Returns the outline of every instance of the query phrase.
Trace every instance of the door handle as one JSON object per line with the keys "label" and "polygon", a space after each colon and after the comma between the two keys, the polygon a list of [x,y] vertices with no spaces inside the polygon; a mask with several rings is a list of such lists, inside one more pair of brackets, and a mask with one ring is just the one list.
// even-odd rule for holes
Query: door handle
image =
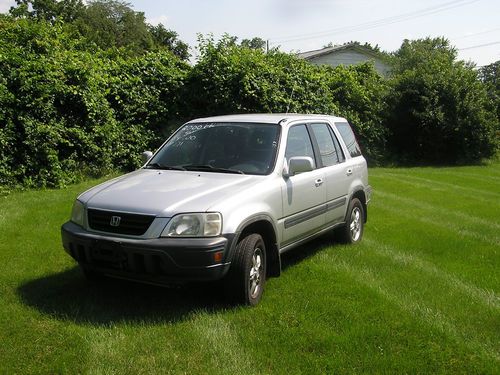
{"label": "door handle", "polygon": [[319,178],[320,179],[316,179],[315,182],[315,186],[318,187],[322,185],[323,183],[323,179]]}
{"label": "door handle", "polygon": [[349,176],[353,173],[353,168],[348,168],[346,172],[346,175]]}

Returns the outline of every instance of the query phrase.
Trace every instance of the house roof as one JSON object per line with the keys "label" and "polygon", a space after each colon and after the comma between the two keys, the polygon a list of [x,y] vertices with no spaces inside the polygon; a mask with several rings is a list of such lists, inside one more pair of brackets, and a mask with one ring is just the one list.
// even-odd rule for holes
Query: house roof
{"label": "house roof", "polygon": [[368,55],[373,58],[382,59],[379,55],[371,50],[358,44],[353,43],[350,43],[339,46],[326,47],[318,50],[308,51],[296,54],[299,57],[308,60],[332,53],[344,50],[355,50],[363,54]]}

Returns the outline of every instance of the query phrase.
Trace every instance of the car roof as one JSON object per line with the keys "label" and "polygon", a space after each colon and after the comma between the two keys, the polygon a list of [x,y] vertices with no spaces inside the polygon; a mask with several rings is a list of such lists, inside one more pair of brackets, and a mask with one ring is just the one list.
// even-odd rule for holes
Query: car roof
{"label": "car roof", "polygon": [[200,118],[189,121],[189,123],[225,122],[244,122],[261,123],[278,124],[280,123],[284,125],[293,121],[305,121],[317,119],[322,120],[320,119],[336,122],[346,122],[346,119],[334,116],[317,114],[304,114],[290,113],[286,114],[280,113],[269,113],[265,114],[243,114],[229,115]]}

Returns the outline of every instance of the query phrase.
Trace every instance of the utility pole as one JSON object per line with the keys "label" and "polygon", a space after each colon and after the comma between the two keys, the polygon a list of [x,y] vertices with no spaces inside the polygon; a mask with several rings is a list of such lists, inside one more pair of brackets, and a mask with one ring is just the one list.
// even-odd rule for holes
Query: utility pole
{"label": "utility pole", "polygon": [[266,42],[266,53],[270,52],[269,51],[269,39],[267,39]]}

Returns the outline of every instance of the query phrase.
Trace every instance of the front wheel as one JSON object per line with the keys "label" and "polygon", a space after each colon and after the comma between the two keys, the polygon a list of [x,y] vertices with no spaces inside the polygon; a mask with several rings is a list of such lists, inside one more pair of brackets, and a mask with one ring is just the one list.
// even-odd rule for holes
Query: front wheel
{"label": "front wheel", "polygon": [[228,289],[231,295],[237,302],[252,306],[257,305],[261,299],[266,279],[266,253],[264,241],[259,234],[250,234],[243,238],[236,247],[228,277],[226,281]]}
{"label": "front wheel", "polygon": [[353,244],[357,243],[361,241],[363,235],[365,216],[364,208],[361,202],[358,198],[353,198],[350,202],[347,213],[347,219],[346,223],[343,227],[339,228],[338,233],[342,242],[345,243]]}

